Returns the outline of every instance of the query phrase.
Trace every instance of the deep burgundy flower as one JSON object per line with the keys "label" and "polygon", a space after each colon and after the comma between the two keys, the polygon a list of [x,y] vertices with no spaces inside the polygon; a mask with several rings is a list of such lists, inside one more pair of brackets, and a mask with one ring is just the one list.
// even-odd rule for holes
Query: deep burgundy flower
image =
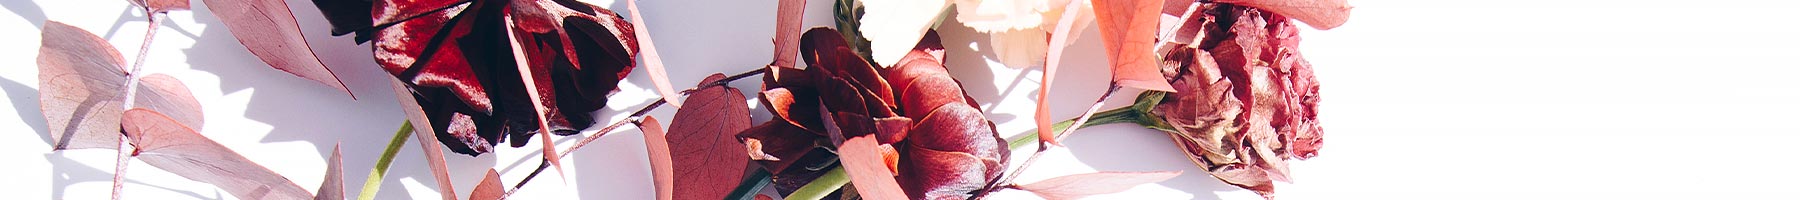
{"label": "deep burgundy flower", "polygon": [[[356,34],[358,43],[372,40],[376,60],[384,69],[408,86],[441,141],[455,152],[472,155],[488,152],[507,135],[511,136],[515,147],[522,146],[538,131],[537,112],[524,84],[532,84],[537,88],[550,130],[559,135],[573,134],[592,125],[595,120],[590,112],[603,108],[608,96],[633,67],[637,46],[631,24],[609,10],[570,0],[433,0],[411,1],[313,0],[334,25],[334,34]],[[531,72],[520,72],[514,52],[520,50]],[[523,82],[522,74],[532,75],[535,82]]]}

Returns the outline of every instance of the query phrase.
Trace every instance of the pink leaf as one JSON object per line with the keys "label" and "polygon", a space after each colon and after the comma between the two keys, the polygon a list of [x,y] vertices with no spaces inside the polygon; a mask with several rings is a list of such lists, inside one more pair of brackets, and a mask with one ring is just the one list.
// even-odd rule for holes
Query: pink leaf
{"label": "pink leaf", "polygon": [[139,79],[140,87],[134,100],[134,107],[151,109],[169,116],[182,124],[201,131],[203,123],[203,113],[200,105],[183,82],[171,76],[163,74],[152,74]]}
{"label": "pink leaf", "polygon": [[1155,52],[1154,46],[1157,35],[1160,13],[1164,2],[1160,0],[1119,0],[1103,1],[1095,0],[1093,4],[1098,26],[1107,51],[1108,60],[1111,64],[1114,84],[1125,87],[1172,92],[1173,88],[1163,79]]}
{"label": "pink leaf", "polygon": [[849,176],[856,190],[862,198],[873,200],[903,200],[908,198],[894,177],[894,173],[889,169],[884,156],[881,152],[877,139],[873,134],[849,138],[839,146],[840,161]]}
{"label": "pink leaf", "polygon": [[119,118],[123,101],[125,80],[122,57],[107,41],[79,28],[55,21],[47,21],[42,30],[42,42],[38,56],[40,100],[41,108],[48,126],[55,150],[83,148],[117,148]]}
{"label": "pink leaf", "polygon": [[275,68],[303,78],[318,82],[334,89],[350,93],[343,83],[322,63],[318,59],[307,44],[299,26],[285,2],[280,0],[203,0],[209,9],[214,13],[249,51],[271,66]]}
{"label": "pink leaf", "polygon": [[645,116],[643,120],[638,124],[643,133],[644,140],[652,171],[654,187],[656,191],[656,200],[668,200],[672,199],[674,178],[673,169],[673,163],[669,143],[665,135],[665,131],[660,127],[660,123],[653,116]]}
{"label": "pink leaf", "polygon": [[776,32],[774,36],[774,58],[771,65],[783,67],[795,67],[795,58],[798,54],[799,37],[805,8],[806,0],[781,0],[779,3],[776,24]]}
{"label": "pink leaf", "polygon": [[1305,23],[1314,28],[1322,30],[1326,30],[1340,26],[1347,21],[1352,7],[1347,4],[1347,0],[1219,0],[1215,2],[1244,5],[1270,11],[1281,15],[1293,18]]}
{"label": "pink leaf", "polygon": [[[1047,53],[1046,63],[1038,95],[1039,100],[1035,116],[1039,141],[1055,145],[1060,145],[1052,130],[1052,122],[1049,109],[1049,100],[1048,96],[1057,70],[1060,64],[1061,56],[1072,33],[1071,28],[1075,22],[1079,12],[1064,12],[1057,23],[1050,37],[1049,49]],[[1068,6],[1079,6],[1080,2],[1071,1]]]}
{"label": "pink leaf", "polygon": [[[548,77],[548,74],[540,74],[540,70],[533,70],[531,63],[527,63],[532,59],[526,55],[525,50],[519,41],[520,33],[512,29],[506,29],[509,37],[511,37],[508,42],[513,50],[512,52],[516,66],[520,72],[521,80],[523,80],[525,89],[530,99],[549,99],[545,93],[541,93],[543,86],[539,84],[545,84],[549,81],[542,82],[534,80],[538,78]],[[542,144],[542,153],[545,160],[555,168],[559,175],[565,173],[561,167],[559,155],[550,137],[552,132],[548,123],[548,109],[542,101],[530,101],[533,106],[539,129],[540,140]],[[513,24],[512,18],[506,18],[507,24]]]}
{"label": "pink leaf", "polygon": [[456,199],[453,185],[451,184],[443,154],[443,148],[432,127],[432,123],[414,98],[410,89],[397,79],[389,79],[390,85],[395,92],[397,99],[401,106],[401,110],[406,112],[408,122],[414,125],[414,137],[418,141],[433,175],[441,191],[442,198],[448,200]]}
{"label": "pink leaf", "polygon": [[[751,127],[747,98],[737,89],[721,85],[695,89],[688,97],[688,105],[677,110],[670,125],[667,140],[673,163],[673,190],[681,192],[673,194],[673,199],[724,199],[742,179],[745,167],[749,160],[747,151],[734,135]],[[716,73],[700,81],[704,84],[722,79],[726,76]]]}
{"label": "pink leaf", "polygon": [[182,125],[165,115],[142,108],[129,110],[124,112],[121,124],[126,135],[139,152],[137,158],[150,165],[195,181],[211,184],[241,199],[305,199],[311,196],[307,191],[282,176],[203,136],[191,129]]}
{"label": "pink leaf", "polygon": [[345,199],[345,195],[343,179],[341,144],[334,145],[333,151],[327,165],[326,176],[318,189],[317,193],[314,197],[315,200],[341,200]]}
{"label": "pink leaf", "polygon": [[638,61],[642,62],[650,75],[654,85],[667,103],[678,108],[682,106],[679,96],[670,84],[666,70],[651,38],[647,27],[643,21],[643,17],[640,13],[635,0],[627,0],[627,5],[630,12],[631,20],[639,44],[641,59]]}
{"label": "pink leaf", "polygon": [[486,173],[485,176],[472,191],[469,198],[471,200],[494,200],[503,199],[506,193],[504,187],[500,181],[500,176],[494,169],[490,168]]}
{"label": "pink leaf", "polygon": [[1018,186],[1019,189],[1026,190],[1046,199],[1054,200],[1077,199],[1092,195],[1114,193],[1123,191],[1139,185],[1163,181],[1180,175],[1181,171],[1158,171],[1154,172],[1104,172],[1070,175],[1053,178],[1033,183]]}

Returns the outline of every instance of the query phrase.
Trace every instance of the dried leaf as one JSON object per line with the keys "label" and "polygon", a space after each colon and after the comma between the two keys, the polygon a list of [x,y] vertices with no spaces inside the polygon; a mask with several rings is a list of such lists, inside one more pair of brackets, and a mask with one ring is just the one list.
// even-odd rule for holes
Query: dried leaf
{"label": "dried leaf", "polygon": [[[450,181],[448,170],[443,154],[443,148],[439,141],[438,135],[434,134],[434,126],[415,126],[413,137],[417,138],[431,172],[438,185],[442,199],[449,200],[456,199],[454,188]],[[394,90],[402,110],[406,113],[408,122],[417,125],[427,125],[433,122],[420,107],[419,101],[414,99],[415,95],[404,83],[394,79],[390,79],[390,86]]]}
{"label": "dried leaf", "polygon": [[[554,94],[546,93],[544,88],[548,81],[535,81],[539,78],[546,78],[550,75],[531,67],[535,59],[526,55],[527,50],[520,42],[521,32],[515,32],[515,29],[506,29],[511,42],[512,52],[516,66],[521,73],[521,80],[528,84],[524,84],[529,99],[551,99],[555,97],[545,96]],[[550,136],[552,130],[549,124],[549,117],[554,112],[541,101],[530,101],[536,113],[539,130],[537,135],[541,136],[542,151],[543,159],[553,166],[560,175],[565,173],[561,167],[559,155]],[[510,18],[506,18],[507,24],[516,23]]]}
{"label": "dried leaf", "polygon": [[1352,7],[1347,4],[1347,0],[1219,0],[1215,2],[1222,3],[1244,5],[1266,10],[1301,21],[1316,29],[1327,30],[1340,26],[1347,21]]}
{"label": "dried leaf", "polygon": [[[122,58],[109,43],[87,31],[55,21],[50,21],[44,27],[38,61],[39,68],[40,104],[50,129],[53,149],[103,148],[114,149],[118,147],[118,126],[127,79]],[[139,90],[133,106],[168,113],[179,122],[190,127],[200,127],[203,122],[203,116],[198,102],[193,97],[185,85],[175,78],[161,74],[154,74],[140,78]]]}
{"label": "dried leaf", "polygon": [[665,132],[661,127],[659,121],[652,116],[645,116],[642,121],[638,123],[639,127],[642,131],[649,162],[651,166],[654,186],[657,200],[670,200],[673,196],[673,185],[675,181],[673,171],[673,160],[670,147]]}
{"label": "dried leaf", "polygon": [[799,40],[805,8],[806,0],[781,0],[778,5],[776,24],[776,32],[774,36],[774,58],[771,65],[785,67],[795,67],[795,60],[798,53]]}
{"label": "dried leaf", "polygon": [[158,13],[172,11],[182,11],[191,9],[189,0],[127,0],[137,6],[148,8],[153,13]]}
{"label": "dried leaf", "polygon": [[[734,136],[750,127],[749,109],[746,97],[737,89],[722,85],[695,89],[688,97],[688,105],[677,110],[673,120],[670,125],[668,138],[669,149],[673,158],[674,191],[681,191],[673,195],[673,199],[724,199],[743,178],[744,168],[749,161],[745,147]],[[724,74],[714,74],[701,81],[701,85],[725,78]]]}
{"label": "dried leaf", "polygon": [[341,200],[345,199],[345,193],[343,177],[341,143],[334,146],[331,156],[327,162],[327,167],[326,176],[318,189],[316,194],[313,199],[316,200]]}
{"label": "dried leaf", "polygon": [[148,164],[192,180],[211,184],[241,199],[306,199],[311,197],[310,193],[282,176],[203,136],[168,117],[154,111],[139,108],[129,110],[124,112],[121,124],[126,135],[138,150],[137,158]]}
{"label": "dried leaf", "polygon": [[638,10],[635,0],[627,0],[627,5],[632,17],[631,24],[635,31],[636,37],[640,44],[642,60],[657,90],[668,104],[679,108],[683,105],[678,94],[671,85],[666,70],[649,34],[647,27],[643,21],[643,17]]}
{"label": "dried leaf", "polygon": [[37,61],[39,69],[39,97],[42,111],[49,127],[53,150],[88,148],[117,148],[119,133],[119,118],[122,108],[125,81],[124,60],[120,55],[107,41],[84,30],[56,21],[47,21],[42,30],[42,41]]}
{"label": "dried leaf", "polygon": [[[1039,101],[1034,116],[1037,128],[1038,137],[1041,142],[1053,145],[1061,145],[1051,128],[1053,123],[1049,112],[1049,96],[1054,78],[1061,62],[1061,57],[1075,30],[1071,29],[1077,21],[1077,12],[1065,12],[1059,19],[1049,39],[1045,68],[1041,78],[1038,96]],[[1071,1],[1069,6],[1074,6],[1080,2]]]}
{"label": "dried leaf", "polygon": [[204,121],[202,109],[200,103],[196,100],[183,82],[171,76],[164,74],[152,74],[139,79],[139,86],[138,95],[134,100],[133,107],[146,108],[157,111],[171,117],[182,124],[200,131]]}
{"label": "dried leaf", "polygon": [[1087,196],[1120,192],[1139,185],[1153,183],[1173,178],[1181,174],[1181,171],[1158,171],[1154,172],[1104,172],[1068,175],[1019,186],[1020,189],[1028,191],[1046,199],[1056,200],[1079,199]]}
{"label": "dried leaf", "polygon": [[875,200],[902,200],[908,197],[895,179],[894,174],[887,166],[885,157],[879,151],[879,145],[873,135],[864,135],[864,136],[848,138],[844,143],[839,146],[839,156],[844,168],[851,179],[852,183],[861,198]]}
{"label": "dried leaf", "polygon": [[505,189],[500,180],[500,176],[494,169],[490,168],[486,173],[485,176],[471,192],[469,199],[472,200],[496,200],[503,199],[506,193]]}
{"label": "dried leaf", "polygon": [[1174,91],[1161,76],[1154,47],[1163,0],[1116,0],[1114,1],[1096,1],[1093,5],[1102,39],[1107,49],[1108,60],[1111,64],[1114,84],[1125,87],[1162,91]]}
{"label": "dried leaf", "polygon": [[284,1],[278,0],[204,0],[207,6],[251,53],[257,56],[272,67],[306,79],[318,82],[328,87],[345,92],[354,96],[336,76],[314,54],[307,43],[296,20]]}

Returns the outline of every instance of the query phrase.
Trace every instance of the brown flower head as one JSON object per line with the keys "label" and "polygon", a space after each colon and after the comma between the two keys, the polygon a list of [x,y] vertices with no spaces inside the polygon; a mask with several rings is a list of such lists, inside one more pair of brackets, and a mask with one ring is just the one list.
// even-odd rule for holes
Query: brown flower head
{"label": "brown flower head", "polygon": [[[334,27],[334,34],[356,33],[358,42],[373,40],[376,60],[383,68],[408,86],[441,141],[454,152],[476,155],[487,152],[506,135],[512,136],[514,147],[522,146],[538,131],[537,112],[531,101],[541,101],[551,132],[561,135],[574,134],[595,122],[590,113],[604,106],[608,96],[633,67],[637,47],[630,24],[609,10],[570,0],[513,0],[491,1],[451,0],[399,1],[314,0]],[[533,84],[542,97],[534,100],[527,93],[525,84]],[[526,63],[531,72],[520,71],[517,63]],[[523,74],[532,75],[534,82],[523,82]],[[515,60],[515,53],[520,53],[524,61]]]}
{"label": "brown flower head", "polygon": [[1296,26],[1285,17],[1251,8],[1219,4],[1203,4],[1185,24],[1176,30],[1195,31],[1194,38],[1177,38],[1164,41],[1162,56],[1165,76],[1178,92],[1168,94],[1150,111],[1169,125],[1171,138],[1187,152],[1195,163],[1211,171],[1214,176],[1228,183],[1253,190],[1267,197],[1273,196],[1272,181],[1288,181],[1286,159],[1303,159],[1315,156],[1322,141],[1316,115],[1319,87],[1313,76],[1310,64],[1302,58],[1296,48],[1298,39]]}

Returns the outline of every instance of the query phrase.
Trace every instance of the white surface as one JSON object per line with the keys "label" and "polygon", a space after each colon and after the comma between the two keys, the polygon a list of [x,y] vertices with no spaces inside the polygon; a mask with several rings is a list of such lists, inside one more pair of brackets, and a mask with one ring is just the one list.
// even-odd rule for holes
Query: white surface
{"label": "white surface", "polygon": [[[1296,183],[1277,185],[1284,199],[1800,199],[1800,168],[1790,143],[1800,139],[1800,72],[1800,33],[1792,21],[1800,18],[1800,6],[1788,1],[1548,1],[1400,1],[1356,0],[1351,22],[1331,31],[1305,30],[1303,50],[1323,83],[1321,117],[1329,143],[1318,158],[1292,163]],[[310,189],[318,185],[331,144],[343,142],[348,192],[355,193],[402,117],[367,48],[327,34],[329,28],[308,1],[290,1],[312,46],[360,99],[268,68],[241,47],[198,0],[194,11],[172,12],[152,47],[147,72],[168,73],[183,80],[205,106],[206,135]],[[37,107],[35,57],[42,20],[60,20],[102,35],[133,59],[146,22],[124,1],[0,0],[5,39],[0,46],[0,86],[7,98],[0,121],[8,145],[0,145],[0,159],[5,161],[1,191],[17,199],[106,199],[114,159],[112,150],[48,151],[45,123]],[[769,62],[774,1],[680,1],[641,2],[676,87],[690,87],[707,73],[740,73]],[[1031,168],[1021,182],[1088,171],[1187,170],[1186,174],[1169,181],[1095,199],[1260,199],[1253,194],[1218,182],[1191,165],[1162,134],[1125,124],[1086,129]],[[541,176],[515,197],[522,199],[649,199],[653,197],[639,132],[626,130],[611,134],[566,159],[567,180]],[[1027,133],[1039,71],[1000,68],[986,43],[986,36],[958,26],[944,26],[953,73],[986,109],[1004,135]],[[1054,91],[1056,118],[1072,117],[1100,93],[1106,78],[1097,38],[1078,40]],[[523,177],[538,161],[533,149],[500,148],[499,153],[475,157],[449,155],[458,196],[466,196],[486,167],[500,169],[508,186]],[[126,194],[135,199],[227,199],[231,196],[137,162],[131,164]],[[379,199],[437,199],[436,188],[414,142],[403,148]],[[601,115],[615,118],[654,99],[644,73],[635,73]],[[817,1],[809,5],[807,25],[829,25],[829,2]],[[1003,192],[998,198],[1035,198],[1022,192]],[[755,80],[732,84],[748,92],[756,89]],[[664,107],[653,114],[667,120],[674,110]],[[599,6],[623,8],[623,2],[595,2]],[[564,148],[580,137],[558,137]],[[1130,98],[1116,98],[1108,107],[1125,105]],[[769,119],[765,112],[756,109],[756,121]]]}

